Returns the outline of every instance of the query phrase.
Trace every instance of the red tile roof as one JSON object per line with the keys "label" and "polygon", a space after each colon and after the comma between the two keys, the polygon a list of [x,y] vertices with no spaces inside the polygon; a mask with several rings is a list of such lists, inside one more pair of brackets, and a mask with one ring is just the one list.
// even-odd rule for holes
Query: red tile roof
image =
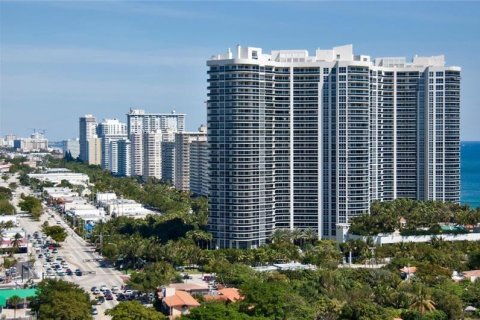
{"label": "red tile roof", "polygon": [[193,307],[200,306],[200,302],[199,304],[189,293],[182,291],[176,291],[174,295],[170,296],[164,298],[163,301],[168,307],[176,307],[181,306],[179,307],[186,306]]}

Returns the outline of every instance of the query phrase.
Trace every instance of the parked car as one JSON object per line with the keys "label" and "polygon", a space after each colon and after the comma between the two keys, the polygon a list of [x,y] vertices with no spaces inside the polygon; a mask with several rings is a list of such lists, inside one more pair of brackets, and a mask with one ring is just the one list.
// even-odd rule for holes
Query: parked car
{"label": "parked car", "polygon": [[98,315],[98,311],[97,308],[93,307],[92,306],[91,314],[94,315]]}
{"label": "parked car", "polygon": [[106,294],[105,297],[106,300],[113,300],[113,295],[111,294]]}
{"label": "parked car", "polygon": [[72,276],[73,274],[72,270],[68,268],[66,271],[66,273],[68,276]]}
{"label": "parked car", "polygon": [[[97,290],[97,288],[98,287],[94,286],[91,288],[91,292],[95,292],[93,291]],[[78,270],[78,269],[77,268],[77,270]]]}
{"label": "parked car", "polygon": [[78,276],[82,276],[83,274],[81,270],[80,269],[76,269],[75,271],[75,275]]}
{"label": "parked car", "polygon": [[104,292],[104,291],[108,290],[108,287],[106,285],[102,285],[101,284],[100,291]]}
{"label": "parked car", "polygon": [[120,288],[117,286],[112,286],[111,290],[113,294],[116,294],[120,292]]}

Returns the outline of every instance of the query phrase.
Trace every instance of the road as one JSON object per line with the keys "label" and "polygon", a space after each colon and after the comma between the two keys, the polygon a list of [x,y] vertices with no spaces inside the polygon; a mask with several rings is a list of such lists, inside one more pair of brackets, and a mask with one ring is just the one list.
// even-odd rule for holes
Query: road
{"label": "road", "polygon": [[[28,234],[32,235],[36,231],[40,231],[41,225],[46,221],[53,225],[60,221],[60,225],[66,229],[68,233],[68,237],[59,250],[58,255],[64,257],[70,269],[74,270],[78,268],[84,272],[82,276],[68,276],[60,277],[64,280],[75,283],[89,292],[92,286],[100,287],[105,284],[109,289],[113,286],[117,286],[121,287],[123,283],[120,272],[112,268],[102,267],[100,263],[101,258],[86,241],[76,234],[67,224],[63,222],[59,214],[52,210],[47,208],[39,221],[35,221],[26,216],[19,216],[18,220],[20,227],[24,228]],[[115,299],[110,301],[106,301],[102,304],[97,306],[98,314],[93,319],[111,319],[103,313],[107,310],[114,307],[118,303]],[[17,207],[19,213],[18,203],[21,193],[28,195],[32,193],[30,189],[25,187],[19,186],[11,202]],[[45,271],[43,267],[44,260],[38,259],[36,254],[37,261],[35,265],[40,274]],[[19,182],[15,177],[6,182],[7,186],[11,181]],[[95,274],[87,274],[92,270]],[[93,295],[90,294],[93,300]]]}

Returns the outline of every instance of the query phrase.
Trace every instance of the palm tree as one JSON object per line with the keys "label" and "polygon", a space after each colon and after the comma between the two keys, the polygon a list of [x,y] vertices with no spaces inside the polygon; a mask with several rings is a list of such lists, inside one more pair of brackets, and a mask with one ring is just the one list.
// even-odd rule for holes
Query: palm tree
{"label": "palm tree", "polygon": [[16,233],[12,239],[11,240],[12,252],[11,250],[11,255],[12,257],[14,253],[18,252],[19,249],[22,242],[23,237],[22,236],[20,233]]}
{"label": "palm tree", "polygon": [[416,295],[415,294],[413,298],[413,302],[410,307],[410,308],[419,312],[423,315],[427,312],[435,310],[435,302],[433,301],[428,293],[422,286],[420,286]]}
{"label": "palm tree", "polygon": [[23,299],[16,295],[14,295],[8,299],[10,306],[12,306],[14,309],[14,319],[16,319],[16,311],[18,307],[18,305],[22,303],[23,301]]}

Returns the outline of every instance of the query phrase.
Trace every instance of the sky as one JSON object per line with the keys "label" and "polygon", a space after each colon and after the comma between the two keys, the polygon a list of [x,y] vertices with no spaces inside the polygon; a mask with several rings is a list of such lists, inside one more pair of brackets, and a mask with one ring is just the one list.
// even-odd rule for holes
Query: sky
{"label": "sky", "polygon": [[480,2],[472,1],[462,2],[404,1],[400,2],[350,1],[260,1],[169,2],[157,1],[142,2],[116,1],[0,1],[0,135],[12,133],[26,137],[34,128],[47,130],[45,135],[51,140],[59,140],[78,136],[78,118],[85,114],[94,114],[98,120],[105,118],[117,118],[124,122],[129,108],[141,108],[149,112],[186,112],[187,129],[193,131],[206,122],[207,76],[206,60],[212,55],[223,52],[238,45],[260,47],[267,51],[281,49],[306,49],[313,53],[316,48],[328,49],[342,44],[353,44],[355,53],[374,57],[389,56],[446,55],[447,65],[462,66],[461,140],[480,140],[480,80]]}

